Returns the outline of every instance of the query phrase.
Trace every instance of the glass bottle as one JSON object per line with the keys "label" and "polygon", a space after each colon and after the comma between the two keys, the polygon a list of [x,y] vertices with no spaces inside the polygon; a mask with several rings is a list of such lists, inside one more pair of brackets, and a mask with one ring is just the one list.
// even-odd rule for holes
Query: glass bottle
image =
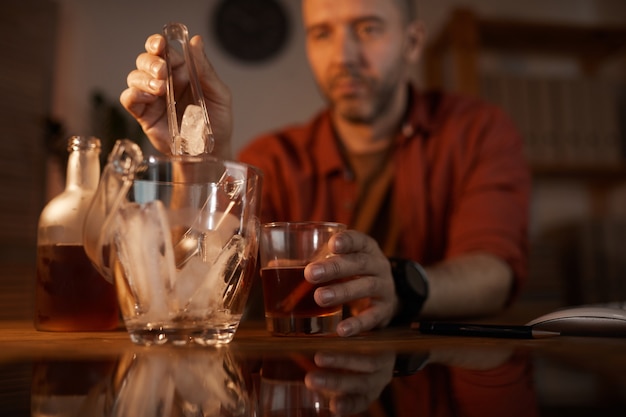
{"label": "glass bottle", "polygon": [[34,324],[36,329],[48,331],[94,331],[116,329],[119,323],[118,307],[114,285],[103,278],[94,267],[85,253],[83,245],[83,224],[86,213],[98,185],[100,174],[100,140],[94,137],[74,136],[68,140],[68,149],[69,155],[65,190],[49,202],[41,212],[38,226]]}

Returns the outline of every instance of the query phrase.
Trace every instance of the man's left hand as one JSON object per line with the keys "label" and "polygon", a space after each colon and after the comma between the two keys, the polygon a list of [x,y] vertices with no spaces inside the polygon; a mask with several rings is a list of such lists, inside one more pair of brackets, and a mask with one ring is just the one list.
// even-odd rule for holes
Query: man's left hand
{"label": "man's left hand", "polygon": [[398,308],[398,300],[396,294],[389,261],[373,238],[354,230],[349,230],[337,234],[331,238],[328,245],[334,256],[306,265],[305,278],[313,284],[327,284],[315,291],[315,300],[321,307],[349,304],[352,316],[340,322],[337,327],[338,336],[351,336],[366,331],[388,325]]}

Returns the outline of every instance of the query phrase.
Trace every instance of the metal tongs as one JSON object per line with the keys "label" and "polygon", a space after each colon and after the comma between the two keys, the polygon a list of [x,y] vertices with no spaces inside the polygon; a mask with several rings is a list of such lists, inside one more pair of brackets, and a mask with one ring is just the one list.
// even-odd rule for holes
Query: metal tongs
{"label": "metal tongs", "polygon": [[[171,151],[173,155],[198,155],[204,153],[211,153],[214,147],[214,138],[195,63],[190,51],[188,29],[183,23],[167,23],[162,30],[167,43],[165,50],[165,59],[167,66],[167,79],[166,90],[168,122],[171,139]],[[177,107],[183,103],[177,103],[176,88],[174,81],[174,71],[180,71],[186,68],[192,100],[182,108]]]}

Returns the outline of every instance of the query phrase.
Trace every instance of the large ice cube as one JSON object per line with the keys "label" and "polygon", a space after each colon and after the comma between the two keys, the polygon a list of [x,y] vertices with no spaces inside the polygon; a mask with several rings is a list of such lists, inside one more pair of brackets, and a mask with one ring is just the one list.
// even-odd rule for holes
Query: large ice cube
{"label": "large ice cube", "polygon": [[[226,368],[228,359],[227,352],[216,350],[208,353],[204,351],[197,354],[193,352],[183,357],[177,357],[173,371],[173,377],[182,402],[188,405],[194,405],[202,410],[204,414],[197,413],[197,415],[226,415],[219,413],[220,409],[235,411],[238,400],[243,393],[231,390],[229,385],[234,385],[232,379],[234,375],[228,373]],[[228,369],[232,374],[234,369]]]}
{"label": "large ice cube", "polygon": [[197,155],[205,152],[206,147],[207,131],[203,110],[199,105],[187,105],[183,115],[181,124],[180,133],[182,144],[182,148],[185,153],[192,155]]}
{"label": "large ice cube", "polygon": [[194,256],[187,261],[182,269],[178,270],[174,293],[176,298],[176,306],[173,306],[175,311],[180,311],[184,309],[193,295],[201,285],[203,281],[210,271],[211,265],[204,263],[199,256]]}
{"label": "large ice cube", "polygon": [[133,363],[125,375],[125,383],[121,384],[110,414],[113,417],[120,417],[133,416],[142,417],[165,416],[173,415],[175,402],[176,386],[172,374],[172,365],[167,355],[155,355],[147,356],[143,355]]}
{"label": "large ice cube", "polygon": [[204,277],[204,279],[192,296],[187,305],[186,312],[194,316],[206,317],[214,312],[223,308],[223,298],[231,277],[226,275],[232,270],[236,270],[243,258],[245,251],[245,242],[242,236],[238,235],[233,235],[230,240],[224,247],[216,258],[209,271]]}
{"label": "large ice cube", "polygon": [[199,350],[180,352],[163,351],[134,352],[121,358],[120,365],[122,380],[116,381],[117,390],[107,403],[109,409],[106,415],[111,417],[200,416],[250,416],[249,399],[242,376],[229,351],[219,350]]}
{"label": "large ice cube", "polygon": [[138,313],[147,315],[150,321],[157,321],[168,320],[168,300],[174,287],[176,276],[173,249],[170,236],[170,230],[164,206],[160,201],[156,200],[142,205],[134,204],[129,204],[119,210],[118,221],[116,231],[116,243],[119,261],[123,268],[126,279],[133,295],[138,309]]}

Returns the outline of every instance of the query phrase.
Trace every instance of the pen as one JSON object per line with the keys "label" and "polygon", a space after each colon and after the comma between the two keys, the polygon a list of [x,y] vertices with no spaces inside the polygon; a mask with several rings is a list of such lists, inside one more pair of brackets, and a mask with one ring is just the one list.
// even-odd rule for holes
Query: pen
{"label": "pen", "polygon": [[559,332],[540,330],[535,329],[531,326],[521,325],[497,325],[441,322],[420,322],[418,329],[421,333],[428,334],[459,336],[491,337],[498,338],[504,338],[527,339],[551,337],[560,335]]}

